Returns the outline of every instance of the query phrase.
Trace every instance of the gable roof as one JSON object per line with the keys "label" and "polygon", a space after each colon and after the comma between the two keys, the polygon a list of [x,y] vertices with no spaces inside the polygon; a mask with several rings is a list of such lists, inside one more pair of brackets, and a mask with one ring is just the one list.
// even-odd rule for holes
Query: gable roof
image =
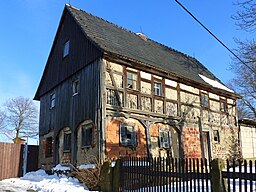
{"label": "gable roof", "polygon": [[[202,84],[209,86],[213,86],[204,80],[199,74],[216,81],[222,84],[220,80],[215,77],[211,72],[196,59],[175,50],[166,46],[149,39],[145,40],[140,37],[136,34],[98,17],[92,15],[82,10],[66,5],[66,8],[71,14],[87,36],[89,38],[98,45],[101,50],[127,58],[138,61],[151,66],[162,69],[168,72],[193,81]],[[232,92],[227,89],[224,91]],[[214,87],[221,89],[219,85],[219,87]]]}

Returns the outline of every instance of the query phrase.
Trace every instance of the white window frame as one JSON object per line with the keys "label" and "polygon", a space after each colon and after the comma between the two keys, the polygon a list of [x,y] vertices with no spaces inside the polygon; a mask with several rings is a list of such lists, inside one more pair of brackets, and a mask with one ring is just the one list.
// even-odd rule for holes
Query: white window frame
{"label": "white window frame", "polygon": [[162,84],[163,83],[155,81],[154,84],[154,95],[157,96],[162,96],[163,95],[163,91]]}
{"label": "white window frame", "polygon": [[[139,89],[138,88],[138,75],[135,73],[128,71],[127,72],[127,88],[135,90]],[[130,76],[132,77],[129,77]]]}
{"label": "white window frame", "polygon": [[133,124],[129,124],[122,122],[120,124],[120,144],[123,146],[132,147],[136,147],[136,134],[135,125]]}

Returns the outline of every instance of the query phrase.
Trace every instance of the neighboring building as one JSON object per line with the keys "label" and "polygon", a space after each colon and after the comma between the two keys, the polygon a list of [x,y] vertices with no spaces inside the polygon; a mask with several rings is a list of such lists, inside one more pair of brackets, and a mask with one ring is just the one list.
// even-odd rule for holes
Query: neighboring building
{"label": "neighboring building", "polygon": [[217,157],[224,158],[238,155],[238,131],[236,115],[236,99],[240,96],[226,87],[196,59],[149,39],[144,34],[136,34],[95,16],[66,4],[42,78],[35,96],[35,100],[40,100],[40,165],[47,168],[55,164],[69,162],[80,164],[84,162],[84,156],[93,155],[102,160],[106,158],[113,159],[123,156],[159,156],[213,158]]}
{"label": "neighboring building", "polygon": [[242,119],[238,121],[239,127],[239,138],[241,150],[241,154],[243,158],[256,158],[256,120],[248,119]]}

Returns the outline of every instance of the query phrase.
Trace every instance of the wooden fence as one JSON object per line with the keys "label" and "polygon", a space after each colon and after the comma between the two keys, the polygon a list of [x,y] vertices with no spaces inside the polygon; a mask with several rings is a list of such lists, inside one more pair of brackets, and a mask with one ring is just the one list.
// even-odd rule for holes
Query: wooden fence
{"label": "wooden fence", "polygon": [[[239,162],[238,168],[230,165],[236,165],[235,161],[232,162],[226,161],[226,169],[216,174],[215,168],[205,160],[201,159],[185,159],[163,158],[155,158],[151,159],[145,158],[121,158],[120,177],[120,187],[121,191],[148,191],[152,192],[156,191],[163,192],[197,192],[195,191],[203,192],[216,191],[243,192],[241,191],[249,192],[256,191],[256,180],[255,167],[256,163],[249,162],[249,169],[247,161]],[[217,185],[215,181],[219,182]]]}
{"label": "wooden fence", "polygon": [[[4,179],[15,177],[19,177],[23,175],[22,169],[23,167],[23,157],[24,145],[18,144],[0,142],[0,181]],[[37,170],[38,168],[38,146],[28,146],[28,157],[27,172]]]}

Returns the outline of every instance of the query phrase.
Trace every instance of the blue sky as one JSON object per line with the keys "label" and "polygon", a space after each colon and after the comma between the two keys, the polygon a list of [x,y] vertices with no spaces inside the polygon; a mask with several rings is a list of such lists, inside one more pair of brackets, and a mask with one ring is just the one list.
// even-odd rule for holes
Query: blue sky
{"label": "blue sky", "polygon": [[[2,0],[0,8],[0,63],[1,67],[0,72],[0,105],[7,99],[13,97],[21,96],[33,98],[43,72],[65,3],[69,3],[69,0]],[[164,0],[160,1],[146,0],[131,0],[127,1],[113,0],[70,0],[71,5],[78,7],[88,12],[135,32],[142,32],[149,38],[185,53],[196,58],[218,77],[224,83],[228,82],[232,77],[232,72],[228,70],[231,62],[230,53],[225,49],[215,40],[197,23],[173,0]],[[216,0],[212,1],[198,0],[180,0],[191,12],[231,49],[235,48],[234,37],[244,39],[251,35],[238,30],[230,16],[236,13],[237,7],[232,4],[232,0]]]}

